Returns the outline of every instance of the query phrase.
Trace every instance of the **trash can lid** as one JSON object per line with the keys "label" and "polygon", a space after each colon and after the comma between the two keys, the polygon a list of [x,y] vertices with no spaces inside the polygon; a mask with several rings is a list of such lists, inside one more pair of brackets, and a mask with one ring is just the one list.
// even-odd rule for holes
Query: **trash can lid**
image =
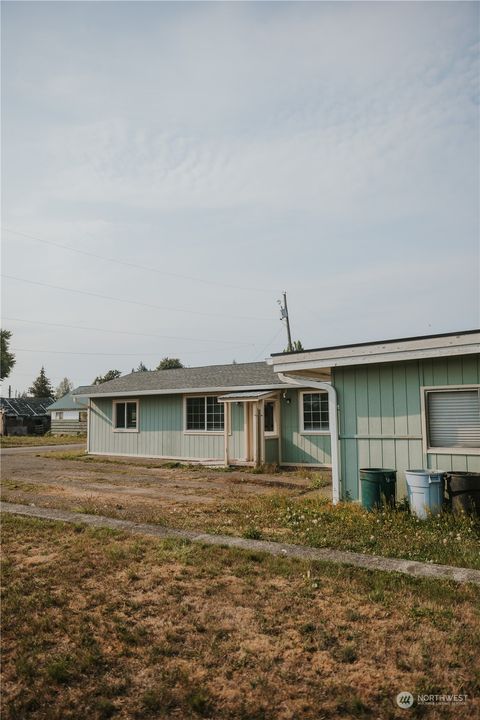
{"label": "trash can lid", "polygon": [[405,472],[409,474],[418,475],[434,475],[436,476],[445,474],[444,471],[435,470],[433,469],[409,469],[405,471]]}

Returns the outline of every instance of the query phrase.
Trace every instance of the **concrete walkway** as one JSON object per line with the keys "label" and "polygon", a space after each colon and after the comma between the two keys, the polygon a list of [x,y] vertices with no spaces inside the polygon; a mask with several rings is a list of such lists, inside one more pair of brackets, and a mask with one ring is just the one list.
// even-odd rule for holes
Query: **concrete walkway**
{"label": "concrete walkway", "polygon": [[367,569],[401,573],[417,577],[450,580],[460,583],[472,583],[480,585],[480,570],[441,565],[376,556],[371,556],[353,552],[264,541],[221,535],[203,534],[195,531],[181,530],[150,524],[144,524],[101,516],[76,513],[55,509],[0,502],[0,512],[8,513],[36,518],[88,525],[94,527],[102,527],[160,538],[186,539],[204,544],[238,548],[244,550],[265,552],[272,555],[309,560],[325,561],[354,566]]}
{"label": "concrete walkway", "polygon": [[6,448],[0,448],[0,456],[7,455],[18,455],[44,452],[51,451],[59,451],[59,450],[67,452],[75,450],[86,450],[86,446],[85,441],[80,443],[48,445],[28,446],[21,446]]}

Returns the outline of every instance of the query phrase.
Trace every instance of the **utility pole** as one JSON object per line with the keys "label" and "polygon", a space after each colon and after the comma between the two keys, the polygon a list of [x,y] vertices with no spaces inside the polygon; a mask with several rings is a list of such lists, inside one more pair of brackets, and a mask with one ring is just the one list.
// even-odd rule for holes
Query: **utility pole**
{"label": "utility pole", "polygon": [[286,320],[287,335],[288,341],[287,351],[292,353],[293,347],[291,337],[291,333],[289,320],[287,300],[286,291],[282,293],[283,295],[283,303],[279,300],[278,302],[280,306],[281,321]]}

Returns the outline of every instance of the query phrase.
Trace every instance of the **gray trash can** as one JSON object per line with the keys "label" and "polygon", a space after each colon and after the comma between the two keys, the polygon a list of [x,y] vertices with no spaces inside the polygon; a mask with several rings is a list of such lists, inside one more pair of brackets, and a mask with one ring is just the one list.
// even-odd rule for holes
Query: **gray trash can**
{"label": "gray trash can", "polygon": [[444,473],[435,470],[421,469],[414,469],[405,472],[410,510],[415,515],[419,518],[424,519],[429,515],[435,515],[440,513],[442,507],[444,496]]}

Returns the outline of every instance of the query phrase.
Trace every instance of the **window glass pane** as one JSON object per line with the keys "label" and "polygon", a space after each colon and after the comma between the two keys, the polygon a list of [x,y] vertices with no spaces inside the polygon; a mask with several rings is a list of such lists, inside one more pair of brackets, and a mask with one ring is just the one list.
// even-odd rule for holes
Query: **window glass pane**
{"label": "window glass pane", "polygon": [[125,403],[116,403],[115,408],[116,412],[115,417],[116,417],[116,421],[115,428],[125,428]]}
{"label": "window glass pane", "polygon": [[186,399],[186,430],[205,430],[205,397],[191,397]]}
{"label": "window glass pane", "polygon": [[303,415],[304,431],[310,431],[329,430],[328,404],[328,397],[327,393],[305,393],[303,396]]}
{"label": "window glass pane", "polygon": [[264,408],[264,431],[268,433],[269,432],[273,433],[275,429],[274,424],[274,416],[275,402],[266,402]]}
{"label": "window glass pane", "polygon": [[223,431],[224,427],[224,408],[223,403],[219,403],[217,397],[206,397],[207,417],[207,425],[206,429],[209,431]]}
{"label": "window glass pane", "polygon": [[126,405],[126,417],[127,421],[125,426],[130,429],[135,429],[137,426],[137,406],[136,402],[127,402]]}
{"label": "window glass pane", "polygon": [[79,419],[82,423],[83,422],[87,421],[87,411],[80,411],[79,414]]}

